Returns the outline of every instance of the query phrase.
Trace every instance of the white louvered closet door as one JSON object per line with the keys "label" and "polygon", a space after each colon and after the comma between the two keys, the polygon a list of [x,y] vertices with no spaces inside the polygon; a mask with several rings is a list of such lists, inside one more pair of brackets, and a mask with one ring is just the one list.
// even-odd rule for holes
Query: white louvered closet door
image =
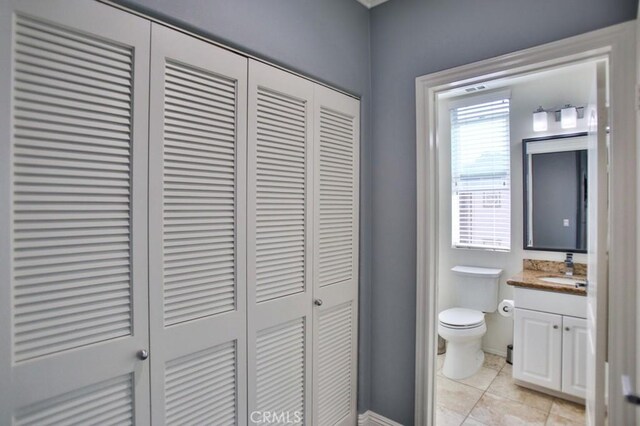
{"label": "white louvered closet door", "polygon": [[150,288],[152,420],[153,425],[229,425],[246,423],[246,128],[247,59],[154,23],[152,30],[150,152]]}
{"label": "white louvered closet door", "polygon": [[149,362],[136,359],[139,350],[148,348],[146,199],[147,195],[148,89],[150,23],[93,1],[11,1],[0,4],[0,56],[2,60],[0,79],[1,118],[0,165],[1,228],[0,331],[0,425],[141,424],[149,423]]}
{"label": "white louvered closet door", "polygon": [[358,253],[359,169],[359,101],[355,99],[322,86],[316,85],[314,100],[314,183],[314,259],[313,290],[315,300],[323,302],[314,308],[313,348],[313,383],[314,425],[354,425],[357,420],[356,402],[357,384]]}
{"label": "white louvered closet door", "polygon": [[248,370],[248,392],[249,413],[256,419],[265,414],[279,416],[274,424],[310,424],[311,335],[312,292],[311,279],[311,191],[313,83],[291,74],[251,60],[249,69],[248,200]]}

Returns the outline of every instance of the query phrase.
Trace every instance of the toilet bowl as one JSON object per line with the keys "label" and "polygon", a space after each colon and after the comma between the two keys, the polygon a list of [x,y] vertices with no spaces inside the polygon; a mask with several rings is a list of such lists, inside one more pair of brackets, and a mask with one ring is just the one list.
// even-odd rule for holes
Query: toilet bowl
{"label": "toilet bowl", "polygon": [[484,363],[484,353],[481,348],[481,340],[487,329],[484,318],[484,313],[478,310],[456,307],[440,312],[439,317],[438,334],[448,342],[442,372],[445,377],[458,380],[471,376],[477,372]]}

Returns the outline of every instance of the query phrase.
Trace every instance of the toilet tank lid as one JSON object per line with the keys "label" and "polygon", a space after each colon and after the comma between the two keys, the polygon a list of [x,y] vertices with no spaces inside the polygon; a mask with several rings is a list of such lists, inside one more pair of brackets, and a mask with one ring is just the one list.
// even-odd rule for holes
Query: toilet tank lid
{"label": "toilet tank lid", "polygon": [[488,278],[496,278],[500,276],[502,272],[502,269],[490,268],[479,267],[467,266],[456,266],[451,269],[451,271],[460,275],[481,277]]}

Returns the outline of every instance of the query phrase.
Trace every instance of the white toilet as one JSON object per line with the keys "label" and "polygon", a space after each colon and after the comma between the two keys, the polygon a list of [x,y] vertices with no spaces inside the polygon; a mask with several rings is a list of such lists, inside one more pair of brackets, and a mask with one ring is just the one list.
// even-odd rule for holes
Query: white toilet
{"label": "white toilet", "polygon": [[484,313],[497,311],[499,280],[502,269],[461,266],[455,266],[452,270],[456,276],[455,281],[456,302],[458,306],[440,312],[439,317],[438,334],[447,341],[447,348],[442,373],[447,377],[453,379],[461,379],[471,376],[477,372],[484,362],[484,354],[481,348],[481,340],[487,329],[484,318]]}

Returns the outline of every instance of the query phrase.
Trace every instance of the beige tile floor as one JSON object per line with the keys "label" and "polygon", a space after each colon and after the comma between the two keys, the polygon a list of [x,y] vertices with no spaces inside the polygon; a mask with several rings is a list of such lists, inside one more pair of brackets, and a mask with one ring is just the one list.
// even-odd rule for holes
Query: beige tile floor
{"label": "beige tile floor", "polygon": [[444,355],[438,355],[438,374],[436,384],[436,426],[474,426],[563,425],[572,426],[585,424],[584,406],[521,387],[516,385],[512,378],[512,366],[506,363],[504,358],[486,353],[484,366],[472,377],[456,381],[444,377],[441,372]]}

